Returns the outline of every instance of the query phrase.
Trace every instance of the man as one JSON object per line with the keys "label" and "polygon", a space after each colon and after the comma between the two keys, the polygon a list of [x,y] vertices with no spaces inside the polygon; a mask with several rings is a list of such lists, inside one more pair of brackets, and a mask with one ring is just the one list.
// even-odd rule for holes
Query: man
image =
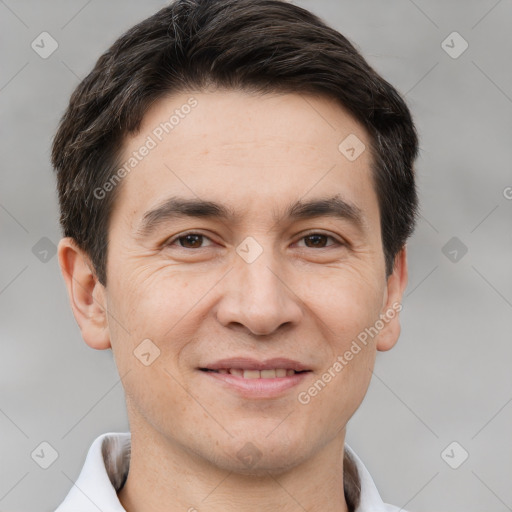
{"label": "man", "polygon": [[407,283],[406,240],[413,231],[417,206],[413,166],[418,150],[417,135],[408,109],[396,90],[370,67],[347,39],[304,9],[279,0],[178,0],[129,30],[101,58],[73,94],[54,141],[52,158],[57,174],[64,237],[57,252],[74,314],[86,343],[94,349],[112,349],[126,396],[131,433],[107,433],[94,440],[80,476],[57,512],[94,510],[139,512],[210,511],[391,511],[399,508],[384,504],[365,466],[345,442],[346,426],[367,392],[377,351],[390,350],[399,338],[401,299]]}

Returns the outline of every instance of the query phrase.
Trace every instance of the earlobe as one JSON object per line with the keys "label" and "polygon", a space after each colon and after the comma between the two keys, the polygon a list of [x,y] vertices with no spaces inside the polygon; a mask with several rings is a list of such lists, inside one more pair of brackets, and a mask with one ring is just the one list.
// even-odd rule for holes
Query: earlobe
{"label": "earlobe", "polygon": [[381,312],[381,318],[384,325],[377,338],[376,348],[380,351],[386,351],[391,349],[397,343],[401,330],[399,314],[402,308],[401,304],[404,291],[406,287],[408,279],[407,256],[407,251],[405,245],[395,257],[395,262],[392,274],[388,277],[387,281],[385,298],[383,302],[383,308]]}
{"label": "earlobe", "polygon": [[92,264],[84,251],[78,247],[73,238],[65,237],[60,240],[58,247],[58,257],[61,270],[65,282],[74,316],[80,328],[84,341],[92,348],[103,350],[111,347],[106,308],[106,297],[105,288],[98,280],[92,268]]}

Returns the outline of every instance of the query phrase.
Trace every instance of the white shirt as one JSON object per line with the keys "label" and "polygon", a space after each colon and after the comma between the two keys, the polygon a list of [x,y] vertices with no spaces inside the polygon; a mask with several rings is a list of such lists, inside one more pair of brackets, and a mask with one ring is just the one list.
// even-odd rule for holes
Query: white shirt
{"label": "white shirt", "polygon": [[[131,433],[127,432],[118,433],[110,432],[101,435],[95,439],[90,448],[80,475],[62,503],[54,512],[96,512],[100,510],[104,512],[126,512],[122,506],[117,496],[117,491],[123,486],[128,471],[130,459]],[[352,458],[356,464],[360,479],[361,488],[360,503],[355,512],[407,512],[402,509],[383,502],[374,483],[372,478],[362,462],[349,446],[345,443],[345,450]]]}

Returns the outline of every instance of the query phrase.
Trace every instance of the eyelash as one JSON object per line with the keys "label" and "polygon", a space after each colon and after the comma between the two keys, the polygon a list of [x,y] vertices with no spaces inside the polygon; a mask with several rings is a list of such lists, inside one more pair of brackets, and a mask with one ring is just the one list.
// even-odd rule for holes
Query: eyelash
{"label": "eyelash", "polygon": [[[174,237],[163,244],[165,248],[173,246],[175,242],[190,235],[198,235],[211,241],[212,241],[209,237],[201,233],[192,231],[191,232],[187,232]],[[304,239],[312,236],[317,235],[323,236],[332,239],[339,247],[346,245],[346,244],[338,240],[334,236],[319,232],[313,231],[302,236],[299,240],[303,240]],[[206,247],[201,247],[193,249],[184,247],[178,246],[180,249],[191,250],[196,250],[205,248]],[[332,246],[322,247],[319,249],[326,249]],[[314,249],[314,247],[303,247],[309,249]]]}

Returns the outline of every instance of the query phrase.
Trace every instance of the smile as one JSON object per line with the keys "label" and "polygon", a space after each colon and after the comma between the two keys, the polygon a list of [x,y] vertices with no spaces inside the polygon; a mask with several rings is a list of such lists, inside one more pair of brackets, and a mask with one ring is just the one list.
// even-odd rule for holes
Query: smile
{"label": "smile", "polygon": [[228,374],[247,379],[270,379],[290,377],[298,373],[304,373],[301,371],[296,371],[292,369],[288,369],[284,368],[259,370],[245,369],[233,368],[213,370],[204,368],[201,368],[202,371],[212,372],[220,374]]}
{"label": "smile", "polygon": [[200,372],[208,381],[208,386],[219,386],[220,391],[226,391],[244,399],[274,399],[283,396],[292,389],[300,385],[308,375],[313,373],[309,370],[298,371],[291,369],[281,368],[260,370],[236,368],[220,368],[215,370],[202,368],[199,368]]}

